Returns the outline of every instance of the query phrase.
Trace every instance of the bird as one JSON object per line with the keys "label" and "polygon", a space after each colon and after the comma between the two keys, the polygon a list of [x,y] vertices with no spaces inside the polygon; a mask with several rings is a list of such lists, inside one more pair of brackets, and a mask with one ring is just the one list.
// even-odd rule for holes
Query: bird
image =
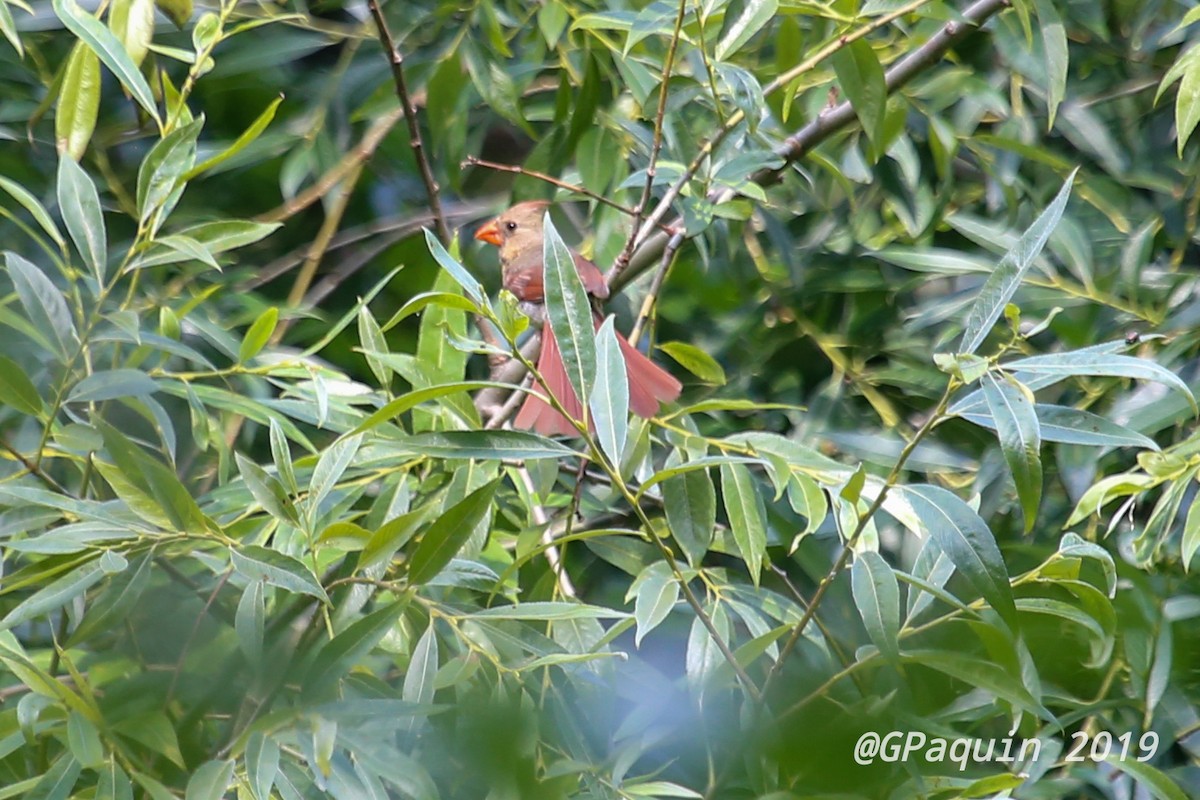
{"label": "bird", "polygon": [[[583,419],[583,406],[570,383],[555,336],[544,315],[543,221],[550,204],[545,201],[527,201],[515,205],[478,229],[474,238],[499,248],[503,287],[517,298],[521,310],[536,324],[542,325],[542,347],[537,368],[548,389],[572,418]],[[617,335],[628,378],[630,408],[637,415],[648,419],[658,414],[660,404],[678,399],[682,387],[678,380],[643,354],[623,337]],[[538,394],[528,393],[513,423],[514,427],[549,436],[577,434],[575,426]],[[571,254],[585,290],[601,301],[609,296],[609,289],[602,274],[595,264],[572,250]],[[596,328],[603,322],[600,314],[593,312]]]}

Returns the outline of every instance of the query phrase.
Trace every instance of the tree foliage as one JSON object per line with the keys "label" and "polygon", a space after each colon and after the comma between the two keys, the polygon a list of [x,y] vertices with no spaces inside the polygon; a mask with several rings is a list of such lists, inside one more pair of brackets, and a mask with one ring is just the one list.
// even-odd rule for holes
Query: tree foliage
{"label": "tree foliage", "polygon": [[[1187,570],[1200,544],[1196,237],[1200,218],[1196,17],[1186,4],[1031,0],[570,0],[327,4],[114,0],[97,6],[0,0],[0,242],[0,558],[0,798],[333,798],[952,797],[1189,797],[1200,788],[1195,578]],[[538,341],[470,230],[511,200],[558,200],[548,243],[547,311],[587,414],[574,438],[548,439],[508,425]],[[617,341],[636,326],[638,342],[687,381],[682,399],[651,421],[630,417]],[[596,336],[563,240],[602,266],[616,295]],[[1009,742],[1012,759],[887,750],[919,740]],[[855,761],[863,733],[891,733],[869,765]]]}

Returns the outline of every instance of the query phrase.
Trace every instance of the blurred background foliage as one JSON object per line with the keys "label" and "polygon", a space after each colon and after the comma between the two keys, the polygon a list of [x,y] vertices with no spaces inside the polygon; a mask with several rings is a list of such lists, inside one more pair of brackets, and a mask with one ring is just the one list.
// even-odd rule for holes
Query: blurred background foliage
{"label": "blurred background foliage", "polygon": [[[1200,797],[1199,595],[1188,565],[1200,544],[1196,418],[1200,173],[1190,136],[1200,116],[1200,58],[1191,3],[1028,0],[541,0],[393,0],[382,5],[414,114],[407,119],[368,3],[0,0],[0,324],[0,798],[617,797]],[[686,382],[682,399],[655,422],[598,417],[599,431],[563,443],[503,429],[479,323],[525,343],[499,285],[496,257],[468,234],[514,199],[555,199],[557,228],[624,288],[609,306],[626,332],[643,306],[655,312],[642,343]],[[1042,743],[1036,760],[855,764],[854,742],[866,730]],[[630,213],[654,216],[632,251]],[[418,160],[423,152],[440,202],[437,214]]]}

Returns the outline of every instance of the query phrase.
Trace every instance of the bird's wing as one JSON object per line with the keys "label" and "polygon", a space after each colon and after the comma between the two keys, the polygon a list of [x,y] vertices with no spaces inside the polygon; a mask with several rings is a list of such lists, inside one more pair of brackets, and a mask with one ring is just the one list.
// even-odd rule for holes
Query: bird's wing
{"label": "bird's wing", "polygon": [[[521,300],[532,302],[544,302],[544,271],[542,253],[537,251],[520,255],[504,266],[503,275],[503,287]],[[602,299],[609,297],[609,291],[602,274],[594,263],[572,251],[577,271],[587,292]]]}

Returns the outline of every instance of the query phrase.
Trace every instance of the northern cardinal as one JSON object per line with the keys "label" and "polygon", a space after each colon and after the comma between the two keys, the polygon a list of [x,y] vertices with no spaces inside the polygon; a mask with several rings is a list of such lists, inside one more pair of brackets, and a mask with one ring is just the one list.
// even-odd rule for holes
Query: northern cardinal
{"label": "northern cardinal", "polygon": [[[536,323],[542,324],[542,347],[537,367],[549,390],[574,419],[583,419],[583,407],[568,379],[554,333],[544,319],[543,220],[549,204],[543,200],[519,203],[478,229],[474,238],[499,247],[503,286],[521,302],[521,308]],[[625,363],[630,393],[630,408],[640,417],[651,418],[658,412],[660,403],[673,401],[680,395],[681,385],[674,377],[655,364],[618,334],[618,340]],[[576,433],[576,429],[565,417],[539,396],[528,394],[514,422],[514,426],[547,435]],[[608,286],[596,265],[572,251],[577,271],[587,292],[600,300],[609,296]],[[593,316],[597,329],[602,321],[598,314]]]}

